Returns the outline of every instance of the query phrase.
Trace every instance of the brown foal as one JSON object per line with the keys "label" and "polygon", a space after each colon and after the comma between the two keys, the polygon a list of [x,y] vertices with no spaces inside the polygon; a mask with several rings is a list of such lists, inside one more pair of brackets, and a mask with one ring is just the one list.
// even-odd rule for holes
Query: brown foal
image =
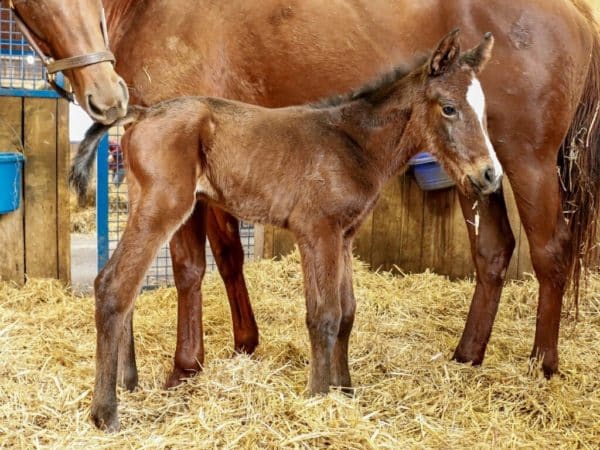
{"label": "brown foal", "polygon": [[[385,181],[405,167],[409,159],[420,150],[428,149],[434,152],[467,196],[486,195],[499,189],[502,172],[486,132],[484,95],[476,76],[490,57],[494,39],[488,33],[479,46],[461,55],[456,30],[443,38],[430,58],[410,70],[398,68],[375,83],[360,90],[313,105],[272,109],[217,98],[195,97],[178,98],[148,108],[132,107],[121,124],[134,123],[123,136],[123,147],[127,157],[130,210],[127,226],[117,249],[96,280],[97,371],[92,415],[97,426],[118,430],[116,390],[119,340],[145,273],[159,247],[190,217],[199,199],[249,221],[273,224],[290,230],[295,235],[301,255],[307,311],[306,319],[311,345],[311,365],[309,389],[312,394],[326,393],[330,386],[351,387],[348,363],[348,342],[354,319],[355,305],[352,283],[351,254],[354,234],[374,204]],[[100,125],[88,139],[97,140],[107,128]]]}

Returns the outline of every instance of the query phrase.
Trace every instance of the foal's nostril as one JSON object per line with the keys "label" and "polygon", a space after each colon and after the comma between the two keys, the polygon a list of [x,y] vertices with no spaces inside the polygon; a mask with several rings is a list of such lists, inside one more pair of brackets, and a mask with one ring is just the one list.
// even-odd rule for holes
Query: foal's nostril
{"label": "foal's nostril", "polygon": [[483,177],[483,178],[486,183],[491,185],[492,184],[495,182],[494,175],[494,170],[492,167],[488,167],[484,170]]}

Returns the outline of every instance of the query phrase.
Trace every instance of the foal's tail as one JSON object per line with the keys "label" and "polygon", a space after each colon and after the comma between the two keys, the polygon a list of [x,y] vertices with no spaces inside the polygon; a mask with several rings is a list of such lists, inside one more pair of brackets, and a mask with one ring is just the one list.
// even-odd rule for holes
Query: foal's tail
{"label": "foal's tail", "polygon": [[600,32],[590,10],[583,10],[579,2],[574,2],[590,22],[594,43],[586,80],[579,104],[566,137],[560,149],[558,161],[563,191],[563,209],[569,222],[572,238],[570,250],[571,257],[570,278],[576,306],[578,301],[582,271],[597,263],[597,218],[600,211]]}
{"label": "foal's tail", "polygon": [[77,193],[80,204],[84,202],[88,187],[90,175],[93,166],[98,145],[105,134],[111,127],[122,125],[126,125],[137,121],[143,116],[147,108],[136,106],[129,106],[126,116],[110,125],[106,125],[96,122],[88,129],[84,138],[79,147],[76,155],[72,162],[69,178],[70,183]]}

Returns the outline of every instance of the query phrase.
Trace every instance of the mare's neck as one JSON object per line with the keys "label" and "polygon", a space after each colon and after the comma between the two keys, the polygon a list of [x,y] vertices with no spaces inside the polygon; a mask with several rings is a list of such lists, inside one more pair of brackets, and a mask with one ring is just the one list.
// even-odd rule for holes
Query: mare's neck
{"label": "mare's neck", "polygon": [[105,10],[111,50],[115,53],[125,38],[135,20],[137,13],[143,9],[148,7],[151,0],[102,0]]}
{"label": "mare's neck", "polygon": [[339,131],[344,134],[353,147],[360,149],[369,165],[365,170],[374,170],[381,178],[383,182],[400,171],[407,164],[411,157],[423,147],[423,143],[414,133],[415,128],[411,124],[413,108],[409,93],[405,92],[402,87],[394,93],[393,97],[400,100],[378,102],[374,104],[366,100],[359,100],[338,106],[333,113],[334,122]]}

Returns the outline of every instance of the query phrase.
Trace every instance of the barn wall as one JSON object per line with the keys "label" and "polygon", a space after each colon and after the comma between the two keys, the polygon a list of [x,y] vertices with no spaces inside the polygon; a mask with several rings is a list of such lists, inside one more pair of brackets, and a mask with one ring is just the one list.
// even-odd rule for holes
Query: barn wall
{"label": "barn wall", "polygon": [[18,211],[0,216],[0,279],[23,283],[25,276],[34,277],[56,278],[66,282],[70,282],[70,228],[68,174],[69,158],[68,121],[68,104],[63,100],[51,98],[0,97],[0,151],[23,151],[26,158],[23,181],[23,199]]}
{"label": "barn wall", "polygon": [[[367,219],[357,237],[355,244],[355,254],[368,263],[374,269],[391,269],[398,268],[405,272],[421,272],[427,269],[455,278],[459,278],[473,275],[474,267],[472,262],[467,231],[455,189],[427,192],[423,192],[416,183],[412,174],[408,173],[394,178],[387,184],[373,212]],[[510,185],[506,181],[504,186],[511,226],[517,243],[507,275],[510,278],[521,278],[523,274],[532,272],[528,243],[520,223]],[[261,239],[264,258],[276,257],[290,252],[294,244],[290,232],[270,227],[264,227]]]}

